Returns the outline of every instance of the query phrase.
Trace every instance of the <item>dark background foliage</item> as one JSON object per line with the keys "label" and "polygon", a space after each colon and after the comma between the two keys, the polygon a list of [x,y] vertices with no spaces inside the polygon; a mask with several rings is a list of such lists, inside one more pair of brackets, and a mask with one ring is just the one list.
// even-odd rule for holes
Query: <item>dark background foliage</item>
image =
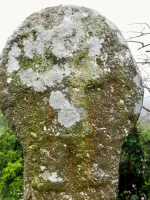
{"label": "dark background foliage", "polygon": [[0,129],[0,200],[18,200],[22,197],[23,191],[23,159],[22,148],[20,142],[12,132],[8,126],[3,116],[1,114],[0,119],[1,124]]}
{"label": "dark background foliage", "polygon": [[138,123],[137,125],[132,132],[128,136],[125,141],[122,147],[122,151],[120,163],[119,174],[120,175],[119,182],[119,199],[150,199],[150,157],[149,159],[150,151],[150,130],[149,126],[147,127],[143,127]]}

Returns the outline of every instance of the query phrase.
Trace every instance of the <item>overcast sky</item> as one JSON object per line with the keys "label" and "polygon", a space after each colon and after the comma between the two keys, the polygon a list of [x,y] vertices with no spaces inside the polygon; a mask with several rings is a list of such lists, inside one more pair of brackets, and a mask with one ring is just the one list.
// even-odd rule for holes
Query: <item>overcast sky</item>
{"label": "overcast sky", "polygon": [[[19,25],[24,19],[34,12],[36,12],[46,7],[56,6],[61,4],[66,5],[70,4],[82,6],[91,8],[98,11],[100,13],[116,24],[121,31],[129,31],[130,27],[128,25],[132,23],[139,22],[146,22],[150,24],[150,0],[0,0],[0,52],[1,52],[6,43],[7,39]],[[131,49],[134,55],[137,52],[135,51],[136,47]]]}

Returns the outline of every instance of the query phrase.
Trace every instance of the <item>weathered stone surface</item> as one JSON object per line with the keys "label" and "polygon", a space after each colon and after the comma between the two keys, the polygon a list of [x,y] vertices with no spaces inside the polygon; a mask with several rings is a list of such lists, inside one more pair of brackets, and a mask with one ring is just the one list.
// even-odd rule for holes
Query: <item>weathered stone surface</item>
{"label": "weathered stone surface", "polygon": [[24,180],[25,187],[24,200],[45,200],[49,199],[68,200],[83,200],[87,199],[92,200],[116,200],[118,181],[118,170],[121,147],[124,139],[134,126],[140,113],[142,103],[143,89],[136,65],[125,41],[117,27],[107,19],[97,12],[87,8],[74,6],[59,6],[57,7],[47,8],[28,17],[13,34],[8,40],[1,56],[0,67],[0,102],[1,108],[9,124],[22,143],[24,154],[25,165]]}

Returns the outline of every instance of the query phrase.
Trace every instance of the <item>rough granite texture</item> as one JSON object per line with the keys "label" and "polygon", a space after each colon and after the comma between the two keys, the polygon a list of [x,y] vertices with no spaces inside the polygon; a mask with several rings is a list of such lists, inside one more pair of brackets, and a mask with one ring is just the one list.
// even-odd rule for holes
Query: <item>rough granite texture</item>
{"label": "rough granite texture", "polygon": [[134,126],[137,120],[142,106],[143,90],[140,76],[135,62],[125,40],[116,26],[106,18],[95,11],[88,8],[73,6],[61,6],[47,8],[31,15],[23,22],[8,40],[0,58],[0,107],[10,126],[20,140],[22,144],[24,152],[24,163],[25,167],[24,176],[24,200],[116,200],[118,187],[118,171],[121,147],[125,138]]}

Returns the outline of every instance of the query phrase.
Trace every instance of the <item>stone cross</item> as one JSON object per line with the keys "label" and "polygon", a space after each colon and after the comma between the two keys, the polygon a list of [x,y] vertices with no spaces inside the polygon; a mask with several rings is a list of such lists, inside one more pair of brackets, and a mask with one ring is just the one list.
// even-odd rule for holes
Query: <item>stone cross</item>
{"label": "stone cross", "polygon": [[118,178],[119,174],[118,172],[121,148],[125,138],[136,124],[142,106],[143,90],[140,76],[135,62],[125,40],[116,26],[106,18],[94,10],[87,8],[75,6],[61,6],[47,8],[31,15],[23,22],[8,40],[0,58],[0,107],[10,126],[21,142],[24,153],[24,200],[113,200],[117,199]]}

